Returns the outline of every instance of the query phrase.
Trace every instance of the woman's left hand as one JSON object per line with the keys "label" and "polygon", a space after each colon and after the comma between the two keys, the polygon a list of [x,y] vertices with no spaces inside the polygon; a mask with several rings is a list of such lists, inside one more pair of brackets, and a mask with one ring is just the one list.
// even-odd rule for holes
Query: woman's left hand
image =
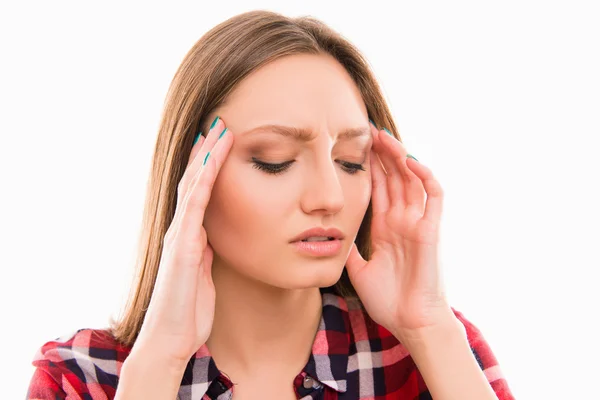
{"label": "woman's left hand", "polygon": [[407,153],[402,143],[384,130],[378,131],[372,124],[373,146],[371,151],[372,203],[371,243],[373,251],[370,261],[364,261],[354,242],[346,264],[349,277],[368,314],[374,321],[388,330],[397,337],[417,333],[426,328],[442,325],[453,319],[454,315],[446,299],[438,257],[439,230],[443,195],[442,188],[427,167],[415,160],[407,157]]}

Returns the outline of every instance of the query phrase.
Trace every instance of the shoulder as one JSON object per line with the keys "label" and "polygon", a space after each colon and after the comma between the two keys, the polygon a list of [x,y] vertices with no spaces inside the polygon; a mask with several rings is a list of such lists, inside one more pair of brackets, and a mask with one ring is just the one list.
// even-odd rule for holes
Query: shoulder
{"label": "shoulder", "polygon": [[116,342],[108,330],[83,328],[66,334],[60,337],[45,343],[36,351],[32,363],[36,370],[30,386],[30,391],[50,390],[51,385],[55,391],[59,388],[66,394],[88,394],[95,398],[114,397],[122,364],[130,352],[130,348],[124,347]]}

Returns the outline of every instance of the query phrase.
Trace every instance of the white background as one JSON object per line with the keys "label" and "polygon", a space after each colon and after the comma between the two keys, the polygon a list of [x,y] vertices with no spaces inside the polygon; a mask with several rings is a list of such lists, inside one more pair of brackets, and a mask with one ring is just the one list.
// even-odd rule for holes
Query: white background
{"label": "white background", "polygon": [[515,396],[522,399],[600,398],[592,382],[598,382],[598,290],[600,201],[598,148],[600,129],[600,14],[594,1],[410,2],[305,2],[254,1],[243,7],[227,2],[164,2],[160,5],[129,2],[37,2],[3,3],[0,10],[1,71],[0,78],[1,248],[2,364],[3,398],[23,398],[33,371],[31,360],[41,344],[80,328],[103,328],[125,301],[133,265],[150,162],[167,87],[185,54],[208,29],[228,18],[249,9],[265,8],[292,16],[309,14],[323,20],[358,46],[374,68],[409,151],[433,170],[445,190],[441,253],[450,303],[480,328],[494,352]]}

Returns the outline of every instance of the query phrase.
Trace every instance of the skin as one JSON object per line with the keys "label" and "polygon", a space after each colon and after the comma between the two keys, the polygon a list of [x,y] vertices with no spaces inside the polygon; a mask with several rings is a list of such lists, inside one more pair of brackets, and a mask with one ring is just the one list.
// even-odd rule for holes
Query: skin
{"label": "skin", "polygon": [[[328,56],[294,56],[269,65],[246,79],[217,113],[225,117],[234,129],[219,142],[218,135],[225,126],[224,120],[218,121],[202,145],[215,153],[204,173],[186,171],[178,189],[178,211],[165,237],[168,249],[188,249],[187,261],[198,265],[198,240],[209,240],[199,268],[174,269],[179,261],[174,251],[167,251],[166,266],[157,276],[157,297],[153,297],[137,343],[143,343],[124,365],[126,389],[121,388],[121,399],[144,390],[157,398],[174,397],[191,350],[206,342],[219,368],[236,384],[233,399],[274,398],[296,398],[291,382],[308,359],[321,311],[319,287],[332,285],[339,278],[344,264],[350,279],[369,316],[406,346],[434,399],[497,399],[487,379],[502,379],[499,369],[481,370],[471,350],[466,331],[446,299],[438,256],[439,229],[444,192],[429,168],[410,157],[401,142],[374,126],[357,128],[372,133],[350,145],[342,140],[343,123],[357,123],[366,113],[358,92],[343,69]],[[296,253],[291,241],[292,228],[308,221],[345,230],[344,253],[333,259],[317,259]],[[274,128],[263,137],[248,133],[263,119],[279,123],[286,118],[313,135],[305,142],[274,139]],[[249,173],[249,164],[260,162],[256,157],[293,157],[289,175],[267,177]],[[363,259],[353,241],[369,201],[372,205],[371,244],[373,251],[368,261]],[[355,176],[345,164],[340,172],[341,159],[362,145],[366,175]],[[148,376],[163,376],[162,385],[148,385]],[[190,185],[209,189],[191,198]],[[195,248],[185,243],[179,231],[196,240]],[[170,347],[162,361],[156,362],[158,349]],[[198,145],[191,152],[192,165],[198,166]],[[150,369],[139,375],[140,366],[161,365],[157,370]],[[167,290],[180,279],[181,290]],[[145,343],[155,356],[149,362]],[[196,294],[189,290],[197,278]],[[193,318],[184,315],[193,307]],[[169,380],[165,368],[174,373]]]}
{"label": "skin", "polygon": [[[274,393],[291,392],[291,382],[307,362],[321,315],[321,299],[319,288],[333,285],[340,277],[371,198],[370,150],[373,144],[366,108],[358,89],[344,68],[329,55],[293,55],[276,60],[255,71],[241,82],[222,107],[209,116],[209,120],[218,115],[234,137],[233,146],[216,179],[204,219],[204,226],[214,253],[212,275],[216,291],[215,318],[207,344],[219,368],[237,384],[234,394],[264,393],[266,380],[281,383]],[[305,230],[316,226],[335,227],[343,232],[342,251],[335,257],[318,258],[298,253],[290,241]],[[270,130],[248,132],[266,123],[309,129],[315,137],[305,143],[279,135]],[[257,169],[251,157],[274,164],[295,160],[287,169],[276,175]],[[344,141],[338,140],[337,133],[348,128],[362,128],[368,134]],[[354,171],[344,163],[362,164],[363,170]]]}

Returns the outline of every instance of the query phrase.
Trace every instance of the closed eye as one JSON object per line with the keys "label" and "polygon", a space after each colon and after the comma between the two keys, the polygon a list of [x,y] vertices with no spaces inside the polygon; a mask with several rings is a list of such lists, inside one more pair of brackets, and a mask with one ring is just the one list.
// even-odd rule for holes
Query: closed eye
{"label": "closed eye", "polygon": [[[259,170],[264,171],[269,174],[276,175],[284,173],[296,160],[292,160],[281,163],[275,164],[262,162],[254,157],[252,157],[253,163],[254,163],[253,167]],[[338,161],[338,162],[346,172],[352,175],[356,174],[360,170],[365,171],[363,164],[358,164],[347,162],[342,161]]]}

